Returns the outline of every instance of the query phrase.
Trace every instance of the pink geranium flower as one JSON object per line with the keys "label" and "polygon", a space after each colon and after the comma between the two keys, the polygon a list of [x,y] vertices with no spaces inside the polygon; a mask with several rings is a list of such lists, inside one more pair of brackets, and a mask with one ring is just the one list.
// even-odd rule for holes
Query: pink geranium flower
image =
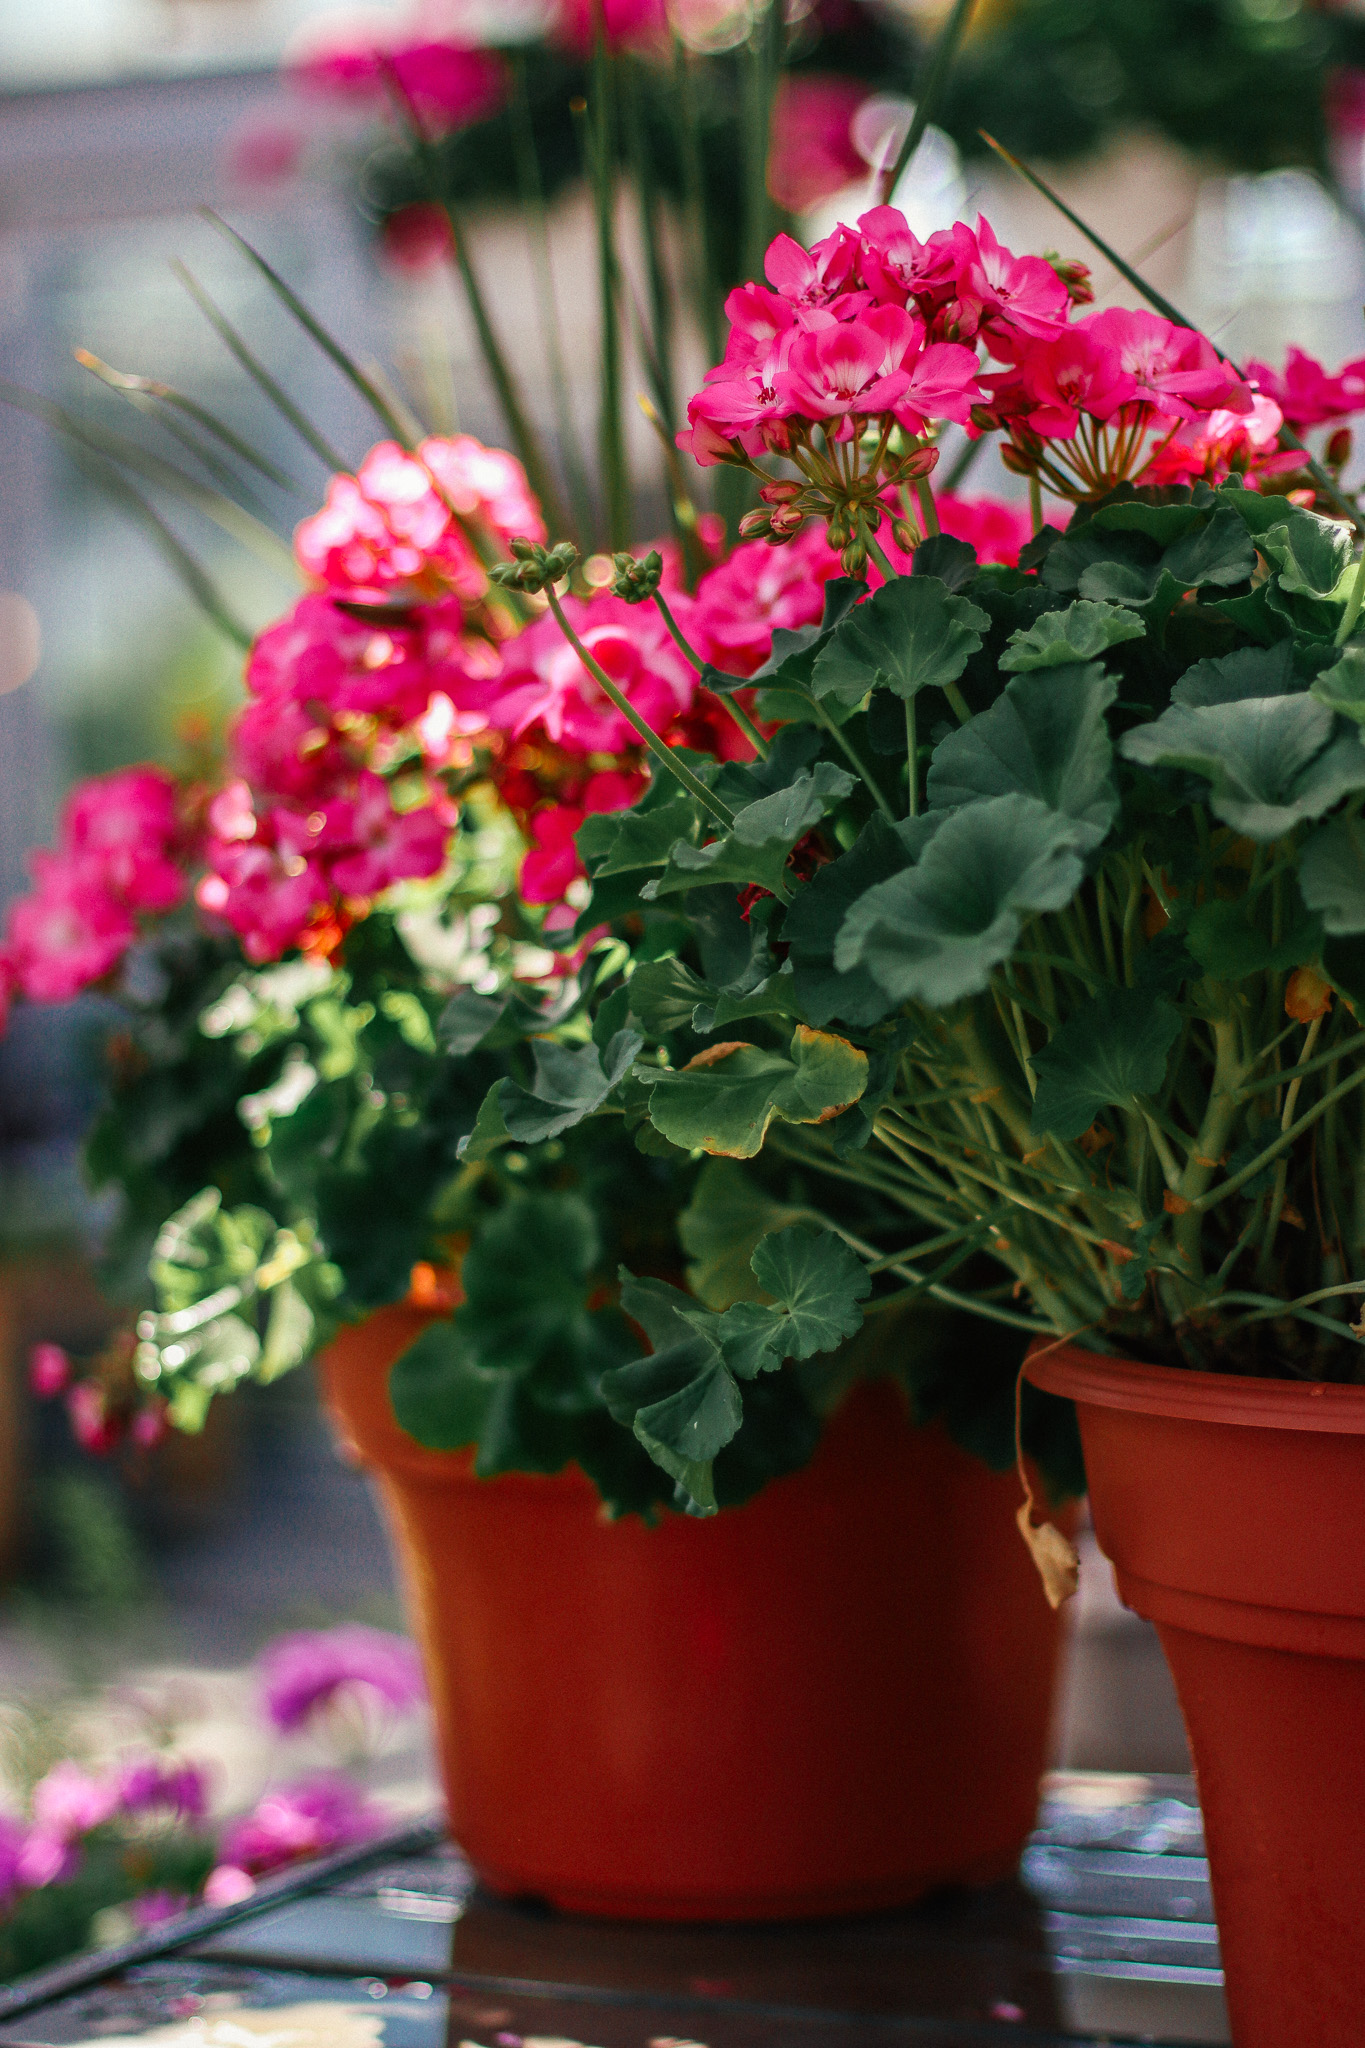
{"label": "pink geranium flower", "polygon": [[776,236],[765,255],[765,274],[772,287],[793,306],[821,309],[861,287],[858,266],[860,240],[848,227],[840,226],[808,250],[786,233]]}
{"label": "pink geranium flower", "polygon": [[531,846],[522,861],[518,879],[518,891],[527,904],[559,903],[572,882],[584,871],[574,844],[574,836],[584,821],[585,811],[572,805],[553,805],[535,814],[530,823]]}
{"label": "pink geranium flower", "polygon": [[984,396],[977,376],[978,364],[974,351],[958,343],[936,342],[904,361],[909,380],[903,396],[893,409],[897,420],[912,433],[922,434],[930,421],[948,419],[964,425],[970,420],[972,407]]}
{"label": "pink geranium flower", "polygon": [[384,109],[394,91],[405,98],[428,130],[451,131],[495,114],[507,98],[507,67],[495,53],[446,38],[420,37],[406,40],[375,33],[338,36],[335,30],[324,28],[293,64],[290,76],[305,91]]}
{"label": "pink geranium flower", "polygon": [[357,1624],[319,1631],[298,1631],[275,1640],[262,1654],[259,1667],[266,1713],[275,1729],[291,1733],[331,1706],[339,1695],[360,1690],[401,1714],[423,1704],[426,1692],[417,1648],[405,1637]]}
{"label": "pink geranium flower", "polygon": [[123,1766],[116,1776],[117,1809],[130,1817],[141,1818],[157,1814],[188,1821],[201,1821],[207,1810],[207,1773],[200,1767],[187,1762],[176,1763],[156,1758],[148,1758]]}
{"label": "pink geranium flower", "polygon": [[957,300],[964,319],[964,332],[981,331],[990,338],[1011,334],[1039,338],[1055,334],[1065,323],[1071,306],[1066,285],[1047,261],[1033,256],[1017,257],[1001,246],[985,218],[979,217],[975,234],[962,222],[952,229],[960,264]]}
{"label": "pink geranium flower", "polygon": [[609,47],[646,50],[667,42],[669,27],[665,0],[556,0],[551,29],[553,39],[583,53],[592,48],[600,24]]}
{"label": "pink geranium flower", "polygon": [[439,872],[445,859],[451,821],[444,807],[429,803],[400,813],[394,806],[389,783],[367,770],[357,777],[352,794],[338,798],[322,807],[323,824],[315,842],[318,854],[326,860],[330,885],[345,896],[370,897],[401,881],[427,878]]}
{"label": "pink geranium flower", "polygon": [[799,333],[793,341],[788,368],[775,376],[776,390],[791,410],[818,422],[888,412],[905,396],[911,381],[907,371],[897,366],[915,338],[917,324],[900,309],[886,305],[865,317]]}
{"label": "pink geranium flower", "polygon": [[938,304],[953,296],[963,261],[963,248],[948,229],[932,234],[924,244],[913,234],[901,210],[884,204],[860,216],[857,224],[863,243],[860,263],[861,275],[878,299],[902,305],[911,297],[921,304],[927,298]]}
{"label": "pink geranium flower", "polygon": [[1136,380],[1122,365],[1117,351],[1079,325],[1047,340],[1024,346],[1019,361],[1019,378],[1031,404],[1026,416],[1029,425],[1038,433],[1056,439],[1069,439],[1075,435],[1081,414],[1104,421],[1138,396]]}
{"label": "pink geranium flower", "polygon": [[851,137],[851,122],[870,91],[865,83],[847,77],[804,72],[782,76],[773,106],[768,167],[768,187],[777,204],[792,213],[802,213],[865,173],[867,168]]}
{"label": "pink geranium flower", "polygon": [[[968,498],[945,492],[938,495],[936,505],[941,531],[972,544],[980,561],[1016,567],[1020,549],[1031,537],[1032,523],[1027,507],[986,495]],[[1064,526],[1066,514],[1056,511],[1047,523]]]}
{"label": "pink geranium flower", "polygon": [[483,526],[500,543],[518,535],[544,540],[544,526],[520,465],[500,451],[488,450],[468,436],[426,439],[412,456],[391,441],[372,447],[355,476],[333,476],[323,509],[300,523],[295,535],[295,553],[303,571],[336,592],[363,600],[432,599],[451,593],[468,603],[480,599],[486,590],[486,576],[461,521]]}
{"label": "pink geranium flower", "polygon": [[298,942],[314,913],[330,900],[330,891],[323,865],[298,849],[309,842],[307,821],[282,811],[267,815],[260,839],[213,839],[208,846],[209,871],[201,880],[195,893],[201,908],[236,930],[248,959],[258,964],[276,959]]}
{"label": "pink geranium flower", "polygon": [[1247,375],[1263,395],[1278,405],[1284,420],[1299,431],[1354,415],[1365,409],[1365,357],[1344,364],[1336,376],[1329,375],[1318,361],[1293,345],[1288,350],[1283,373],[1255,360],[1247,365]]}
{"label": "pink geranium flower", "polygon": [[67,1001],[114,970],[137,934],[130,910],[112,891],[98,861],[40,850],[30,856],[30,866],[37,885],[35,892],[11,906],[5,945],[7,963],[15,985],[30,1000],[41,1002]]}
{"label": "pink geranium flower", "polygon": [[70,1842],[111,1820],[120,1804],[119,1782],[115,1776],[91,1773],[73,1761],[67,1759],[53,1766],[34,1788],[31,1805],[35,1828],[55,1840]]}
{"label": "pink geranium flower", "polygon": [[[615,708],[551,619],[544,617],[504,647],[505,666],[499,691],[488,712],[496,728],[518,736],[538,725],[550,740],[572,754],[618,753],[639,743],[635,729]],[[654,607],[633,607],[607,594],[585,600],[567,596],[562,607],[586,647],[628,700],[657,731],[664,731],[691,705],[696,675],[671,641]]]}
{"label": "pink geranium flower", "polygon": [[791,543],[776,549],[763,540],[739,543],[726,561],[704,575],[697,588],[690,637],[700,653],[725,673],[750,676],[769,656],[774,628],[794,629],[819,622],[823,609],[824,583],[841,573],[838,553],[830,548],[821,525],[808,524]]}
{"label": "pink geranium flower", "polygon": [[69,796],[62,812],[62,839],[68,852],[97,866],[110,890],[133,910],[166,910],[181,901],[186,891],[185,875],[174,856],[179,836],[175,786],[170,776],[153,767],[136,767],[82,782]]}
{"label": "pink geranium flower", "polygon": [[1188,418],[1217,408],[1244,414],[1251,408],[1252,391],[1203,336],[1148,311],[1112,308],[1078,322],[1072,332],[1085,332],[1097,345],[1114,351],[1121,371],[1133,378],[1137,397],[1156,412],[1172,418]]}
{"label": "pink geranium flower", "polygon": [[386,1825],[386,1815],[352,1782],[338,1774],[321,1774],[266,1793],[250,1813],[227,1830],[220,1848],[223,1865],[254,1877],[307,1857],[325,1854],[374,1838]]}
{"label": "pink geranium flower", "polygon": [[29,1384],[33,1393],[40,1399],[49,1399],[64,1392],[71,1383],[72,1371],[70,1356],[61,1347],[53,1343],[44,1342],[33,1345],[29,1354]]}

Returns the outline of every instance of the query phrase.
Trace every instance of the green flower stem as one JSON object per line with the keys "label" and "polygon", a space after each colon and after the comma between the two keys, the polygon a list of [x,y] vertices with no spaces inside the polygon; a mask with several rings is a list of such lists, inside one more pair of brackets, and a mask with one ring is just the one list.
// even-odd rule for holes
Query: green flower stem
{"label": "green flower stem", "polygon": [[900,572],[894,569],[880,543],[870,531],[866,533],[866,543],[869,554],[888,584],[898,579]]}
{"label": "green flower stem", "polygon": [[1033,534],[1035,538],[1041,532],[1044,522],[1041,486],[1040,480],[1036,474],[1031,474],[1028,480],[1028,491],[1030,514]]}
{"label": "green flower stem", "polygon": [[1341,647],[1348,641],[1357,623],[1365,597],[1365,549],[1363,549],[1350,590],[1345,610],[1334,639],[1335,646]]}
{"label": "green flower stem", "polygon": [[933,493],[928,477],[922,477],[915,481],[915,492],[922,516],[923,528],[926,536],[939,534],[941,529]]}
{"label": "green flower stem", "polygon": [[907,815],[912,818],[919,816],[919,784],[917,731],[915,697],[906,697],[904,708],[907,756],[908,784]]}
{"label": "green flower stem", "polygon": [[546,585],[546,595],[552,612],[567,641],[614,706],[636,731],[649,751],[713,817],[727,829],[733,825],[734,815],[676,755],[645,721],[586,648],[569,621],[552,586]]}
{"label": "green flower stem", "polygon": [[[1299,1118],[1272,1143],[1236,1173],[1209,1189],[1191,1203],[1190,1214],[1203,1213],[1213,1208],[1239,1189],[1265,1166],[1278,1157],[1319,1120],[1331,1104],[1344,1098],[1365,1083],[1365,1065],[1322,1097],[1315,1106]],[[1357,1177],[1357,1186],[1365,1184],[1365,1174]],[[1233,1114],[1229,1111],[1227,1120],[1230,1126]]]}
{"label": "green flower stem", "polygon": [[[768,742],[743,707],[724,692],[713,692],[725,705],[736,724],[763,759],[769,758],[770,750]],[[679,628],[661,591],[657,590],[653,594],[654,601],[670,635],[689,663],[703,676],[705,664],[692,648]]]}
{"label": "green flower stem", "polygon": [[894,823],[894,813],[889,802],[873,777],[870,770],[842,729],[828,714],[819,700],[811,696],[809,701],[818,721],[833,738],[886,818]]}
{"label": "green flower stem", "polygon": [[965,725],[971,722],[972,714],[957,684],[953,682],[944,685],[944,693],[948,700],[949,704],[960,724]]}

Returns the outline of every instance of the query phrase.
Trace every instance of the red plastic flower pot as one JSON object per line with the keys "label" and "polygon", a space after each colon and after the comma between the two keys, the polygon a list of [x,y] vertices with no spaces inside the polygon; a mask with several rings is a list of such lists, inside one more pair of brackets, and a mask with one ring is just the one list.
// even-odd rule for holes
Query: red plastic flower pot
{"label": "red plastic flower pot", "polygon": [[942,1882],[994,1879],[1011,1869],[1036,1813],[1060,1638],[1014,1524],[1018,1484],[960,1452],[940,1429],[911,1427],[902,1397],[889,1382],[861,1383],[834,1416],[810,1465],[715,1519],[606,1520],[582,1472],[475,1479],[468,1454],[424,1451],[398,1429],[387,1401],[388,1367],[423,1324],[418,1311],[393,1307],[337,1338],[323,1361],[325,1388],[342,1435],[374,1474],[395,1544],[436,1707],[452,1831],[487,1885],[503,1894],[536,1896],[568,1910],[647,1919],[757,1919],[875,1909],[909,1901]]}
{"label": "red plastic flower pot", "polygon": [[1032,1383],[1077,1401],[1097,1535],[1127,1605],[1156,1624],[1176,1682],[1198,1774],[1236,2048],[1361,2048],[1365,2029],[1365,1389],[1223,1376],[1122,1362],[1069,1347],[1048,1348],[1028,1363]]}

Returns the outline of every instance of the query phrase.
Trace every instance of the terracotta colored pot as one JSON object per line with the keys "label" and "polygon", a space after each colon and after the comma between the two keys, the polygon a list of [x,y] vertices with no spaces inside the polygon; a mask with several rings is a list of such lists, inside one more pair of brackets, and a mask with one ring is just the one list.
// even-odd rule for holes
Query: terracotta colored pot
{"label": "terracotta colored pot", "polygon": [[1098,1541],[1114,1566],[1125,1604],[1156,1623],[1177,1686],[1198,1774],[1236,2048],[1360,2048],[1365,2030],[1365,1389],[1238,1378],[1126,1363],[1060,1347],[1028,1363],[1033,1384],[1077,1400]]}
{"label": "terracotta colored pot", "polygon": [[398,1430],[387,1401],[387,1367],[422,1325],[419,1312],[394,1307],[339,1337],[324,1359],[325,1389],[344,1436],[377,1477],[437,1710],[452,1831],[488,1886],[576,1911],[655,1919],[749,1919],[873,1909],[909,1901],[940,1882],[990,1880],[1010,1870],[1034,1821],[1060,1638],[1014,1524],[1015,1478],[991,1474],[936,1429],[915,1429],[890,1383],[862,1383],[833,1419],[811,1465],[716,1519],[605,1520],[582,1472],[474,1479],[467,1454],[426,1452]]}

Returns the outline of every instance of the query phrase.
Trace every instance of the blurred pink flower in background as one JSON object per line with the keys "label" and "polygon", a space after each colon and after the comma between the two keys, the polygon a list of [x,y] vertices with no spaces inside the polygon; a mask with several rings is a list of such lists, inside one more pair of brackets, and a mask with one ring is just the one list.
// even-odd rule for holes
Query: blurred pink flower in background
{"label": "blurred pink flower in background", "polygon": [[7,1911],[24,1882],[21,1872],[22,1854],[28,1831],[22,1823],[8,1816],[0,1814],[0,1912]]}
{"label": "blurred pink flower in background", "polygon": [[[1016,567],[1020,549],[1032,535],[1032,523],[1027,506],[986,495],[968,498],[945,492],[937,495],[936,504],[941,530],[973,546],[980,562]],[[1053,507],[1047,523],[1064,528],[1067,517],[1065,509]]]}
{"label": "blurred pink flower in background", "polygon": [[406,23],[389,16],[335,15],[316,22],[298,40],[289,67],[290,77],[302,90],[362,107],[396,111],[394,97],[408,105],[428,130],[445,132],[475,123],[498,111],[507,97],[507,65],[496,52],[478,47],[475,39],[456,32],[432,33],[420,15]]}
{"label": "blurred pink flower in background", "polygon": [[262,1656],[259,1667],[265,1708],[270,1723],[281,1732],[294,1732],[337,1701],[338,1695],[362,1689],[397,1714],[409,1711],[425,1703],[426,1690],[417,1649],[406,1637],[355,1623],[324,1631],[298,1631],[277,1639]]}
{"label": "blurred pink flower in background", "polygon": [[30,855],[30,868],[37,886],[33,894],[17,901],[11,908],[4,947],[16,987],[32,1002],[58,1002],[70,999],[111,971],[119,962],[136,935],[136,925],[128,908],[114,896],[95,862],[77,859],[66,853],[39,850]]}
{"label": "blurred pink flower in background", "polygon": [[158,1758],[148,1758],[122,1766],[115,1780],[118,1810],[132,1818],[159,1814],[183,1820],[201,1821],[207,1810],[207,1773],[199,1766],[186,1762],[174,1762]]}
{"label": "blurred pink flower in background", "polygon": [[109,1820],[119,1808],[120,1792],[116,1776],[92,1773],[69,1759],[53,1766],[34,1788],[31,1805],[35,1828],[53,1839],[68,1842]]}
{"label": "blurred pink flower in background", "polygon": [[351,1780],[328,1772],[265,1793],[250,1813],[230,1826],[220,1846],[220,1864],[255,1877],[300,1859],[325,1854],[375,1837],[386,1825],[387,1815]]}
{"label": "blurred pink flower in background", "polygon": [[1299,431],[1352,416],[1365,409],[1365,357],[1345,363],[1334,377],[1320,363],[1298,347],[1290,345],[1282,374],[1258,360],[1247,364],[1247,375],[1265,397],[1274,402],[1290,425]]}
{"label": "blurred pink flower in background", "polygon": [[773,111],[768,169],[768,188],[775,201],[789,212],[802,213],[867,173],[867,167],[851,138],[852,119],[869,94],[869,87],[862,81],[825,74],[787,74],[780,80]]}
{"label": "blurred pink flower in background", "polygon": [[65,1391],[71,1382],[72,1374],[71,1360],[66,1352],[56,1344],[46,1342],[34,1345],[29,1352],[29,1383],[31,1391],[40,1399],[51,1398]]}
{"label": "blurred pink flower in background", "polygon": [[647,49],[667,42],[669,27],[665,0],[554,0],[550,29],[552,39],[584,53],[592,47],[599,19],[608,45],[617,48]]}

